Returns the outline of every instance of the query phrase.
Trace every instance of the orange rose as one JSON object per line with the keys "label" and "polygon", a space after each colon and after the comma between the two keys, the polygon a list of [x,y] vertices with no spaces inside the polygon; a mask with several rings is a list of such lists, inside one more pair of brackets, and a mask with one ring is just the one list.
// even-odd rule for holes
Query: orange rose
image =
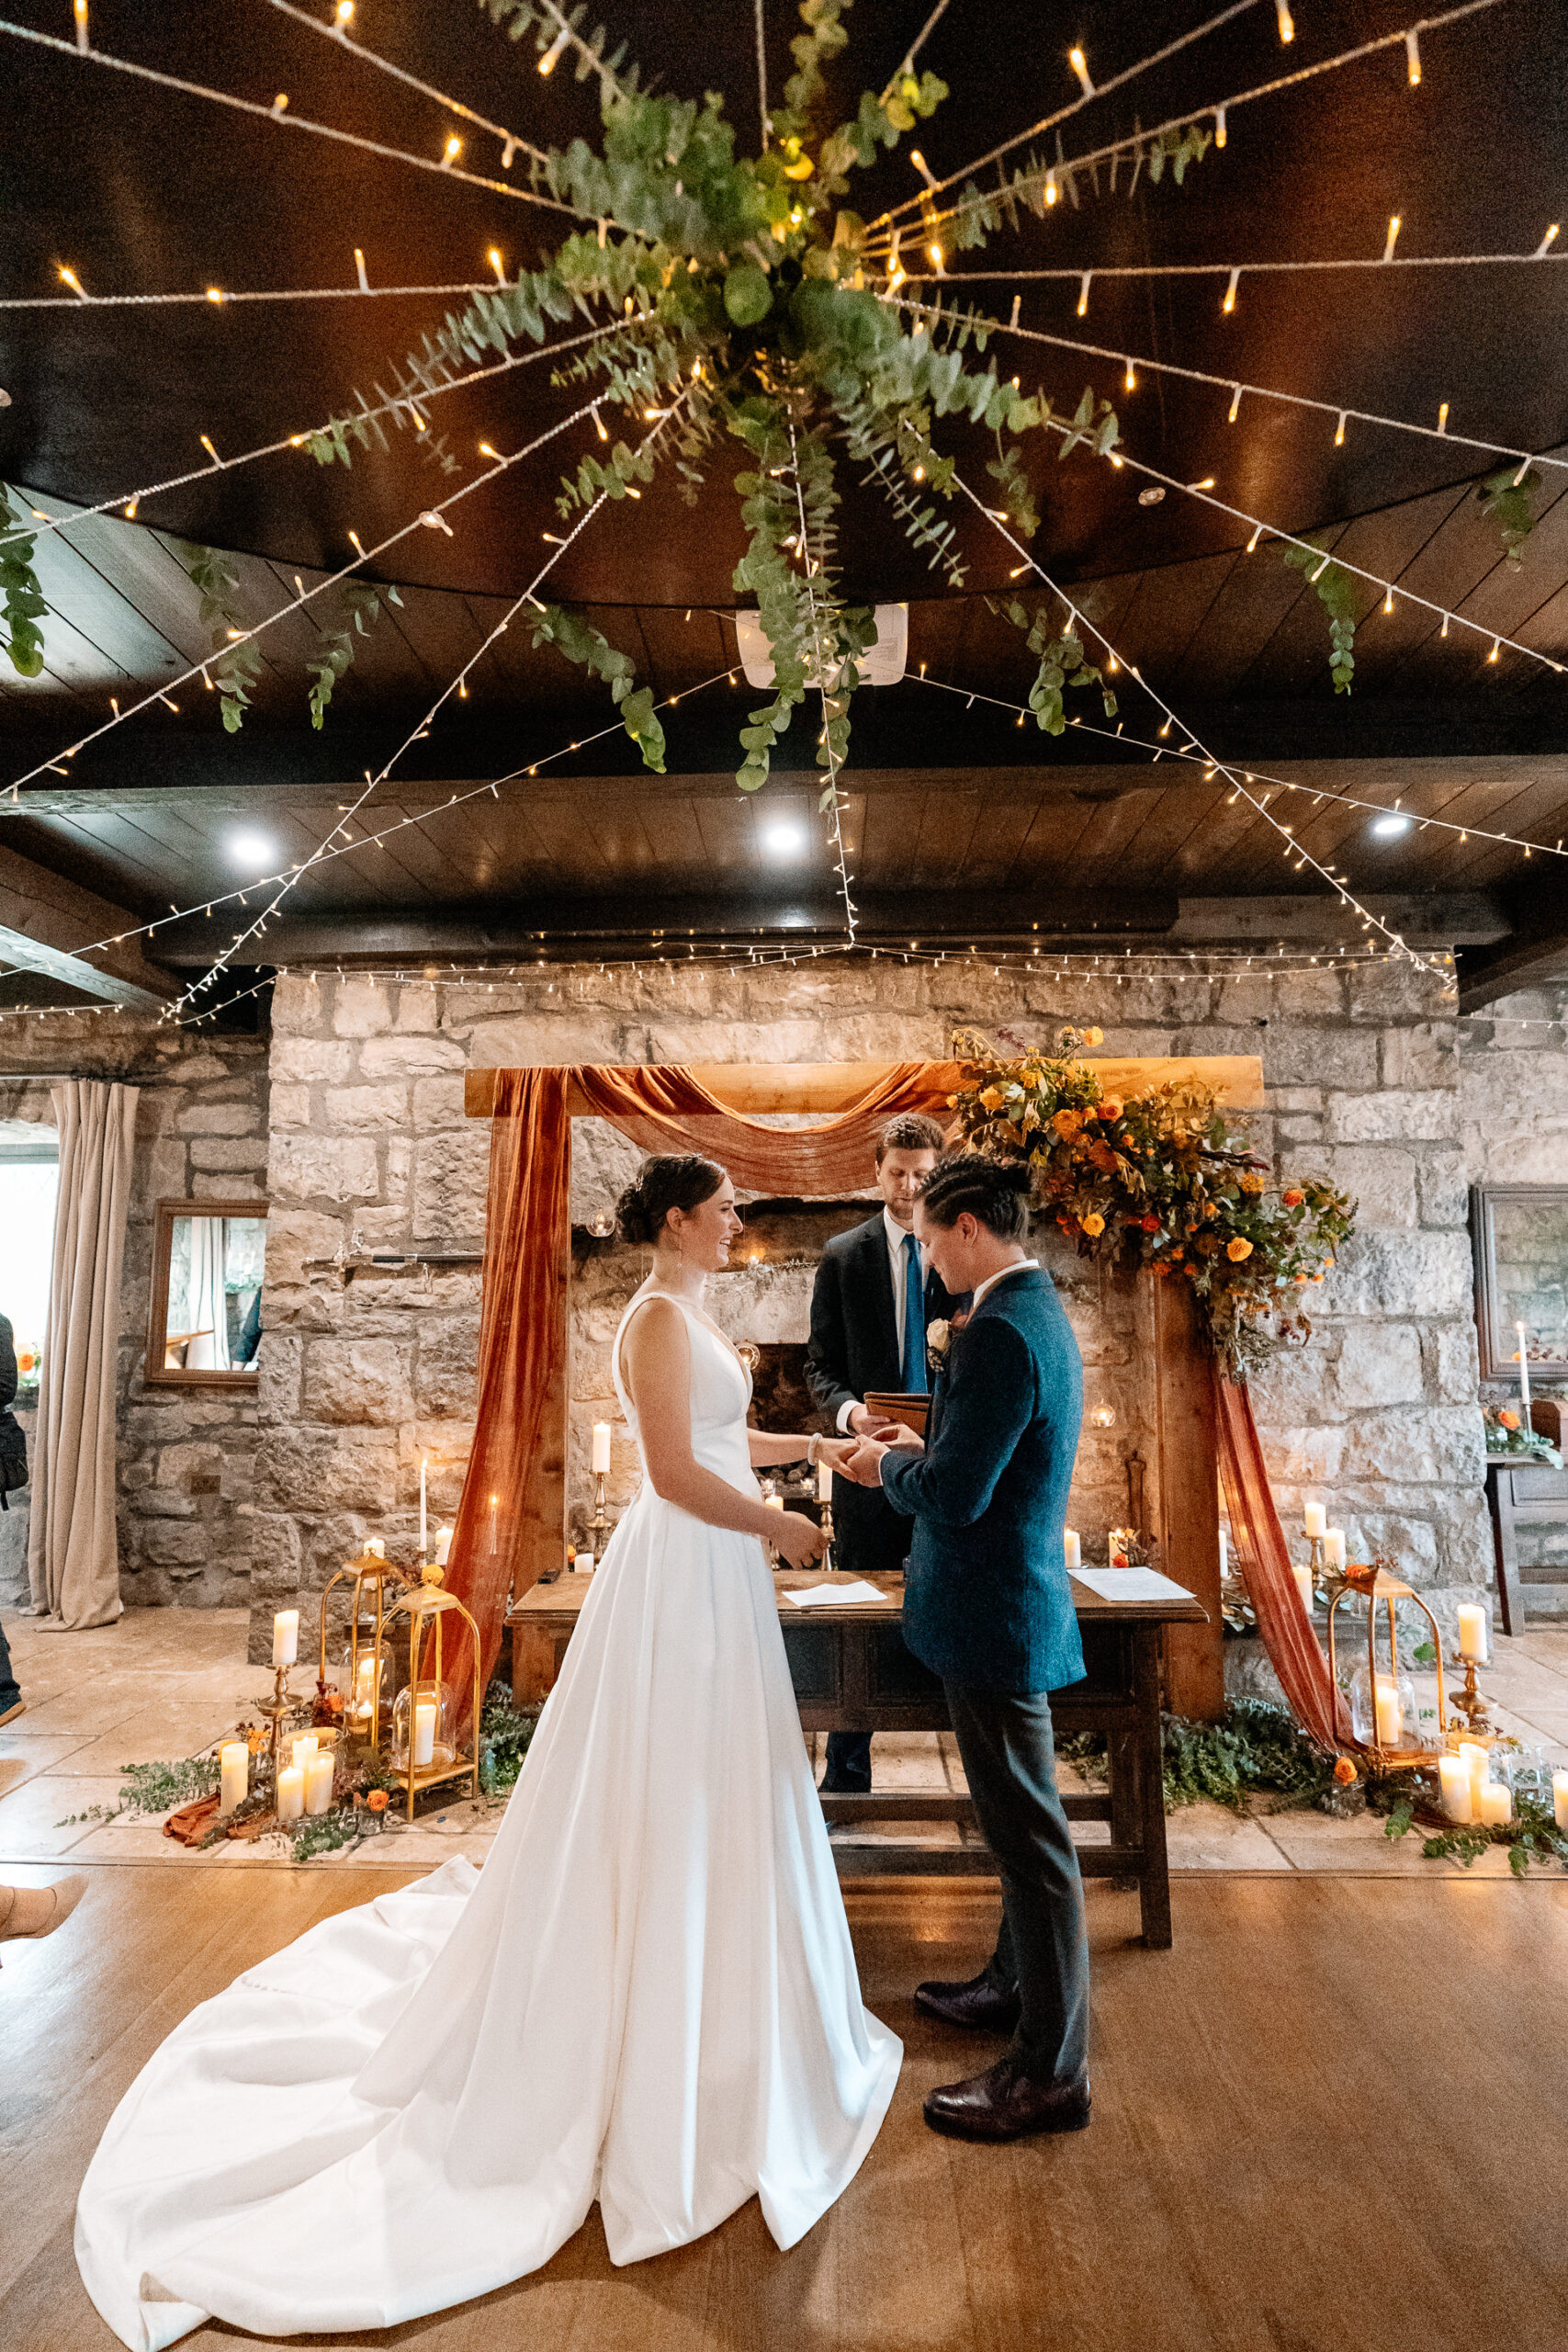
{"label": "orange rose", "polygon": [[1297,1272],[1293,1277],[1294,1283],[1298,1286],[1303,1286],[1309,1282],[1309,1277],[1303,1272]]}
{"label": "orange rose", "polygon": [[1334,1770],[1334,1779],[1338,1785],[1348,1786],[1358,1778],[1356,1765],[1349,1758],[1342,1756],[1337,1759]]}
{"label": "orange rose", "polygon": [[389,1804],[389,1792],[382,1789],[374,1789],[368,1794],[366,1801],[368,1809],[378,1813],[386,1810]]}
{"label": "orange rose", "polygon": [[17,1352],[17,1362],[19,1374],[25,1375],[32,1371],[37,1365],[38,1358],[35,1352],[30,1350],[25,1349]]}
{"label": "orange rose", "polygon": [[1304,1193],[1301,1188],[1292,1186],[1286,1189],[1281,1195],[1282,1204],[1292,1208],[1301,1205],[1304,1199]]}
{"label": "orange rose", "polygon": [[1520,1426],[1520,1416],[1511,1410],[1502,1408],[1496,1416],[1500,1425],[1510,1431],[1517,1430]]}
{"label": "orange rose", "polygon": [[1109,1122],[1113,1122],[1122,1117],[1123,1104],[1118,1098],[1109,1097],[1095,1105],[1093,1114],[1096,1118]]}
{"label": "orange rose", "polygon": [[1097,1213],[1091,1213],[1079,1219],[1081,1227],[1085,1234],[1091,1238],[1096,1238],[1104,1231],[1105,1219]]}
{"label": "orange rose", "polygon": [[1240,1263],[1252,1254],[1253,1246],[1251,1242],[1238,1236],[1232,1238],[1226,1246],[1226,1256],[1233,1262]]}

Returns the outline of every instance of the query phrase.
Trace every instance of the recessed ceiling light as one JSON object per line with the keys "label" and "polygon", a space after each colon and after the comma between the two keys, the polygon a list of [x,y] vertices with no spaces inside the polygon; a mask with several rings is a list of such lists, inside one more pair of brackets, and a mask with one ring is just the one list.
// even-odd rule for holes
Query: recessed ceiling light
{"label": "recessed ceiling light", "polygon": [[239,866],[258,872],[274,861],[277,854],[275,843],[260,832],[245,831],[229,834],[225,844],[231,862]]}
{"label": "recessed ceiling light", "polygon": [[1392,813],[1374,820],[1370,829],[1374,837],[1391,839],[1402,835],[1409,830],[1413,820],[1406,814]]}
{"label": "recessed ceiling light", "polygon": [[763,845],[771,854],[779,857],[798,855],[806,847],[806,835],[797,824],[773,823],[763,832]]}

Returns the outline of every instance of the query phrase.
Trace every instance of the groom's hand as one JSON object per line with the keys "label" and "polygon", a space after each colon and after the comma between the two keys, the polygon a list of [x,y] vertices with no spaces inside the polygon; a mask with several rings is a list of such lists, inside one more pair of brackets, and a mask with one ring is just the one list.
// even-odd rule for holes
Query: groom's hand
{"label": "groom's hand", "polygon": [[864,1437],[856,1445],[852,1453],[842,1465],[840,1474],[860,1486],[874,1488],[880,1486],[880,1464],[883,1454],[888,1450],[886,1444]]}

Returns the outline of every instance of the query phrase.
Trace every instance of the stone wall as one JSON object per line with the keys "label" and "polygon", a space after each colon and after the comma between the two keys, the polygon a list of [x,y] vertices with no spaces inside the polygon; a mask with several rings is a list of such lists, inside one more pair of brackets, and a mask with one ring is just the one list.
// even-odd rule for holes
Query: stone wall
{"label": "stone wall", "polygon": [[[267,1147],[268,1040],[175,1030],[116,1011],[85,1017],[42,1014],[6,1022],[0,1054],[0,1118],[54,1123],[49,1085],[13,1075],[31,1069],[139,1080],[135,1155],[121,1287],[117,1377],[118,1523],[121,1592],[128,1605],[247,1605],[252,1559],[251,1476],[257,1433],[254,1396],[142,1385],[155,1208],[162,1198],[264,1198]],[[12,1574],[11,1601],[20,1598],[18,1566],[25,1576],[25,1535],[8,1529],[5,1555]]]}
{"label": "stone wall", "polygon": [[[1403,968],[1124,982],[1008,974],[957,957],[940,967],[804,965],[789,972],[545,967],[518,982],[400,984],[321,974],[280,982],[274,1006],[270,1233],[255,1497],[257,1625],[288,1599],[314,1592],[367,1532],[411,1549],[420,1458],[428,1455],[433,1512],[452,1516],[470,1435],[479,1282],[472,1268],[345,1275],[339,1262],[357,1231],[362,1250],[480,1245],[489,1128],[462,1115],[464,1069],[586,1059],[804,1061],[942,1055],[954,1021],[1039,1038],[1065,1021],[1102,1024],[1108,1054],[1262,1053],[1268,1094],[1256,1138],[1294,1173],[1327,1175],[1359,1197],[1359,1228],[1321,1299],[1314,1344],[1258,1378],[1256,1403],[1282,1515],[1296,1522],[1303,1495],[1324,1494],[1355,1552],[1381,1549],[1451,1603],[1487,1574],[1456,1018],[1439,983]],[[570,1492],[582,1502],[587,1427],[605,1410],[608,1342],[626,1281],[604,1274],[578,1301]],[[618,1138],[579,1123],[572,1216],[581,1224],[611,1198],[635,1156]],[[804,1338],[805,1265],[742,1292],[750,1337]],[[1094,1482],[1112,1493],[1125,1428],[1108,1433]],[[629,1474],[623,1440],[616,1483]]]}

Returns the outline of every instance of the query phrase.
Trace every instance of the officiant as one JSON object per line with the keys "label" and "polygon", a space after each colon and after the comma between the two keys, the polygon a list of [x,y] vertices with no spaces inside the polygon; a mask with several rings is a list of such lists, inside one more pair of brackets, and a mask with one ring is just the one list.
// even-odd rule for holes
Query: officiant
{"label": "officiant", "polygon": [[[864,1404],[868,1392],[926,1394],[930,1388],[926,1340],[928,1325],[951,1315],[957,1306],[938,1277],[923,1269],[913,1230],[915,1197],[943,1149],[943,1133],[933,1118],[908,1113],[888,1122],[878,1143],[874,1172],[882,1206],[870,1219],[829,1241],[818,1268],[812,1300],[807,1374],[816,1404],[840,1431],[871,1435],[884,1419]],[[837,1566],[858,1574],[899,1573],[908,1554],[912,1522],[895,1510],[883,1493],[834,1476],[832,1492]],[[872,1788],[871,1732],[840,1731],[829,1734],[822,1788],[825,1792],[864,1793]]]}

